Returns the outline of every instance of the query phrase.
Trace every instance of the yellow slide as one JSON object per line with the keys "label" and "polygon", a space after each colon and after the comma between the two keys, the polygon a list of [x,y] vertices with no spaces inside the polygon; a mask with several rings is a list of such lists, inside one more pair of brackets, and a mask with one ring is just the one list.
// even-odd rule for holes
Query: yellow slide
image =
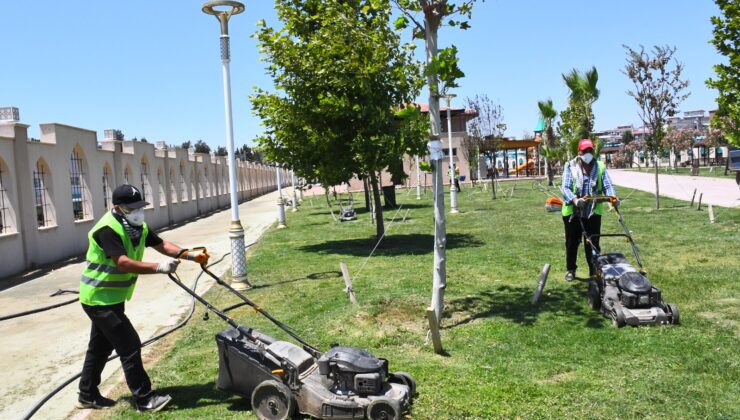
{"label": "yellow slide", "polygon": [[529,161],[520,165],[515,169],[513,169],[509,170],[509,174],[516,174],[514,173],[525,171],[526,167],[532,169],[534,165],[534,161],[533,160],[529,160]]}

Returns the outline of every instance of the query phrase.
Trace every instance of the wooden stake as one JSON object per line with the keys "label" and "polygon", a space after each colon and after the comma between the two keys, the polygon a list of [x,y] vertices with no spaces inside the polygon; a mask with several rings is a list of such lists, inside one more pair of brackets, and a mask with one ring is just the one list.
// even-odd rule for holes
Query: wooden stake
{"label": "wooden stake", "polygon": [[429,323],[432,341],[435,353],[440,354],[444,352],[442,345],[438,326],[435,313],[434,308],[428,307],[426,311],[427,318]]}
{"label": "wooden stake", "polygon": [[715,218],[712,204],[710,204],[708,205],[708,209],[710,224],[716,223],[715,222]]}
{"label": "wooden stake", "polygon": [[700,193],[700,197],[699,198],[697,210],[701,210],[701,206],[703,195],[703,193]]}
{"label": "wooden stake", "polygon": [[345,262],[341,261],[340,264],[340,268],[342,272],[345,284],[345,291],[348,295],[352,304],[357,306],[357,301],[352,286],[352,282]]}
{"label": "wooden stake", "polygon": [[690,207],[693,207],[694,202],[697,190],[695,187],[692,197]]}

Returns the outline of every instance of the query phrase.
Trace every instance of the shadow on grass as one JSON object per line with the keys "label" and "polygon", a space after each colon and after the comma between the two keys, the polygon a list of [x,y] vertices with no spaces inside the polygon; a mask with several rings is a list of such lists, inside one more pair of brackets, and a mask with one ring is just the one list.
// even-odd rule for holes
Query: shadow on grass
{"label": "shadow on grass", "polygon": [[172,396],[172,402],[176,407],[169,410],[186,409],[193,409],[215,405],[230,404],[226,410],[247,412],[251,411],[251,404],[248,399],[228,392],[218,390],[215,385],[215,382],[201,384],[183,385],[159,388],[158,391],[161,394],[168,394]]}
{"label": "shadow on grass", "polygon": [[[432,253],[434,243],[434,235],[428,234],[404,234],[385,237],[376,250],[374,256],[418,255]],[[375,237],[330,241],[304,246],[297,248],[301,251],[309,253],[336,254],[358,256],[367,256],[376,244]],[[449,233],[447,237],[447,249],[479,247],[485,244],[472,235],[467,234]]]}
{"label": "shadow on grass", "polygon": [[[608,324],[598,311],[588,309],[581,304],[586,298],[586,289],[575,286],[564,289],[545,290],[538,304],[531,304],[533,289],[521,287],[502,285],[493,290],[482,291],[476,296],[453,299],[446,304],[445,312],[447,321],[442,329],[448,329],[473,322],[478,319],[497,317],[503,318],[522,325],[533,325],[542,313],[549,312],[559,317],[562,316],[570,318],[572,323],[580,324],[582,320],[587,328],[603,328]],[[462,318],[458,318],[459,314],[463,314]]]}
{"label": "shadow on grass", "polygon": [[284,280],[271,283],[255,285],[252,286],[252,289],[259,289],[281,285],[300,281],[305,280],[318,280],[334,278],[341,277],[342,273],[339,271],[328,271],[324,272],[313,273],[308,275],[304,277],[287,280]]}

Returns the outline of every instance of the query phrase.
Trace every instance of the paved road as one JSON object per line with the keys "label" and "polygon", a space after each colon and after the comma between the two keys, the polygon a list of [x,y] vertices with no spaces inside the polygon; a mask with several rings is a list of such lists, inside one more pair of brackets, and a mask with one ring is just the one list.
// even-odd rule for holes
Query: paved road
{"label": "paved road", "polygon": [[[41,313],[0,322],[0,370],[2,377],[0,384],[0,419],[19,419],[44,395],[81,369],[90,329],[89,321],[77,303]],[[143,341],[168,326],[174,325],[189,308],[190,300],[188,295],[162,275],[140,276],[133,299],[127,303],[127,313]],[[72,295],[49,297],[50,293],[59,289],[77,289],[83,262],[64,265],[33,280],[0,292],[0,315],[15,313],[68,300]],[[207,246],[213,262],[231,250],[227,233],[231,211],[227,209],[171,230],[162,232],[161,237],[182,246]],[[244,226],[246,244],[254,243],[276,220],[276,205],[277,193],[272,193],[239,205],[240,217]],[[77,380],[50,401],[37,413],[35,418],[52,419],[67,418],[74,406],[77,396]],[[190,283],[200,270],[196,264],[183,262],[177,271],[185,283]],[[121,377],[120,362],[116,360],[108,364],[103,376],[104,381],[116,372]],[[230,268],[230,258],[226,257],[223,262],[211,269],[219,276]],[[148,248],[144,261],[157,261],[167,258]],[[203,275],[197,292],[202,293],[212,284]]]}
{"label": "paved road", "polygon": [[[725,207],[740,207],[740,189],[733,179],[671,175],[659,173],[659,185],[660,195],[687,201],[691,201],[694,190],[697,189],[696,200],[698,201],[699,195],[703,193],[702,203]],[[614,170],[610,169],[609,173],[614,183],[619,186],[623,186],[644,191],[655,193],[655,175],[626,170]]]}

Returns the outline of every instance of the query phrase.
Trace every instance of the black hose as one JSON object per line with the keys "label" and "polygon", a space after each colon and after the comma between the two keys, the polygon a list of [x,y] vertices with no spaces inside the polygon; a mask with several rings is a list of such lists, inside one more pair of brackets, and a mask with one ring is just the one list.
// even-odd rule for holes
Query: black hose
{"label": "black hose", "polygon": [[[49,400],[55,395],[68,385],[80,377],[83,372],[79,372],[66,380],[46,395],[40,400],[24,415],[23,420],[31,419],[34,414]],[[184,326],[191,318],[195,310],[195,298],[191,296],[191,307],[186,317],[181,321],[170,329],[143,342],[141,347],[144,347],[168,335]],[[203,271],[200,272],[196,278],[192,287],[194,291],[203,273]],[[226,253],[218,260],[208,265],[210,267],[221,262],[222,260],[231,253]],[[113,360],[119,357],[116,353],[115,355],[110,356],[107,361]]]}
{"label": "black hose", "polygon": [[80,299],[75,298],[60,303],[30,310],[13,314],[2,316],[0,316],[0,321],[3,321],[16,318],[33,314],[45,311],[77,302]]}

